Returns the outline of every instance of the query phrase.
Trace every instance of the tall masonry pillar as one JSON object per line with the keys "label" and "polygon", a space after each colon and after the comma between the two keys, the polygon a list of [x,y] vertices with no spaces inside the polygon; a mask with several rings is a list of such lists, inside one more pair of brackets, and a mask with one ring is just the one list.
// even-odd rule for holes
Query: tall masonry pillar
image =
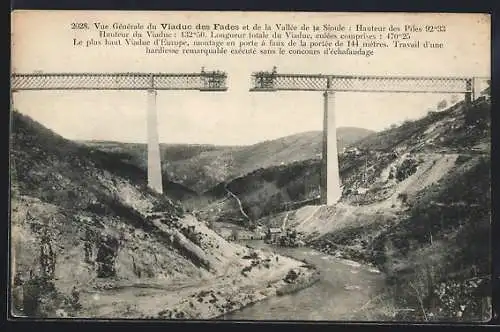
{"label": "tall masonry pillar", "polygon": [[332,205],[338,202],[342,194],[341,189],[337,143],[337,139],[334,104],[335,93],[329,90],[324,92],[324,104],[323,137],[323,146],[321,176],[321,204]]}
{"label": "tall masonry pillar", "polygon": [[161,167],[161,162],[158,132],[158,125],[156,105],[156,99],[157,91],[151,88],[147,93],[147,139],[148,161],[148,171],[147,175],[148,179],[148,186],[155,191],[159,193],[163,193]]}

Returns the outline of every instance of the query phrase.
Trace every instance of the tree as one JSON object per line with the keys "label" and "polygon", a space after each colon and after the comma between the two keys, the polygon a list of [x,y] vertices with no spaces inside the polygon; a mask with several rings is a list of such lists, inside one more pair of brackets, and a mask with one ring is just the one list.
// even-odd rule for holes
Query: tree
{"label": "tree", "polygon": [[408,200],[408,194],[406,193],[401,193],[399,194],[398,195],[398,199],[400,199],[403,204],[406,204]]}

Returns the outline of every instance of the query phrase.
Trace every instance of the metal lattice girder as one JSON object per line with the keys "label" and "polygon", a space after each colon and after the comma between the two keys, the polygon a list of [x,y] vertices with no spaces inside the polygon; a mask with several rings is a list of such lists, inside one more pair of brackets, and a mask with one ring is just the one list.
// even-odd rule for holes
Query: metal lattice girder
{"label": "metal lattice girder", "polygon": [[253,86],[250,91],[265,91],[288,90],[313,91],[323,91],[327,90],[336,91],[371,92],[408,92],[453,93],[467,93],[472,92],[475,78],[469,77],[427,77],[405,76],[359,76],[337,75],[316,75],[294,74],[278,74],[274,71],[272,72],[257,72],[252,75]]}
{"label": "metal lattice girder", "polygon": [[14,73],[11,77],[11,88],[13,91],[20,90],[146,90],[150,89],[161,90],[189,90],[212,91],[227,91],[226,81],[227,77],[226,73],[218,71],[208,72],[203,71],[199,73],[177,73],[173,74],[167,73],[34,73],[22,74]]}

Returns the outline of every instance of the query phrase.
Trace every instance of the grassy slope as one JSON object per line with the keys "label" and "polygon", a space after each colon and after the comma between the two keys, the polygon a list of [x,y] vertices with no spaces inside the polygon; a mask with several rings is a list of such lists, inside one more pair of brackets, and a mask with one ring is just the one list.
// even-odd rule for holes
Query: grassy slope
{"label": "grassy slope", "polygon": [[[192,181],[187,186],[194,188],[199,191],[205,191],[221,182],[241,177],[258,169],[289,164],[299,161],[319,158],[321,151],[321,132],[306,132],[268,141],[262,142],[246,147],[222,150],[222,153],[215,151],[204,152],[194,158],[189,159],[186,164],[185,160],[172,163],[172,173],[181,175],[189,170],[191,174],[199,174],[199,180],[196,176],[185,181]],[[372,133],[371,131],[359,128],[352,128],[339,128],[338,135],[340,149]]]}
{"label": "grassy slope", "polygon": [[[356,146],[363,150],[390,152],[396,150],[416,152],[423,151],[436,151],[443,149],[448,152],[455,151],[467,151],[479,143],[485,141],[489,122],[490,105],[482,99],[475,102],[474,109],[466,110],[463,102],[460,102],[440,112],[432,112],[420,119],[415,121],[408,121],[395,128],[383,131],[366,137],[357,142]],[[440,121],[444,121],[441,125],[441,129],[435,127]],[[432,129],[432,135],[429,134]],[[429,128],[429,132],[425,131]]]}
{"label": "grassy slope", "polygon": [[[455,155],[485,153],[489,148],[487,128],[488,108],[485,104],[477,105],[473,112],[464,112],[463,104],[460,103],[438,113],[433,113],[416,121],[408,122],[399,127],[373,134],[355,144],[360,150],[360,154],[341,154],[339,158],[341,180],[344,186],[343,203],[359,205],[387,200],[398,188],[397,181],[388,181],[387,177],[390,166],[402,169],[408,154],[424,167],[441,166],[443,154]],[[279,205],[285,202],[313,199],[319,194],[320,165],[318,159],[310,159],[289,164],[261,168],[228,182],[227,187],[239,197],[247,214],[253,219],[256,219],[285,210]],[[215,220],[228,219],[242,219],[237,202],[233,200],[226,200],[223,204],[219,204],[226,194],[225,183],[220,183],[204,195],[217,198],[215,204],[223,210],[219,215],[212,216]],[[354,194],[358,188],[371,188],[366,195]],[[285,150],[287,151],[304,151],[304,146]],[[316,204],[313,200],[308,204]],[[408,183],[410,187],[414,184]]]}

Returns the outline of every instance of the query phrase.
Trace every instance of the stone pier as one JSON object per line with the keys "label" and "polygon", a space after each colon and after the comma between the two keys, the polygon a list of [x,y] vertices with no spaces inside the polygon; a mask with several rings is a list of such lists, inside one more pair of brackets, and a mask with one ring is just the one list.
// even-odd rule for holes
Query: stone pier
{"label": "stone pier", "polygon": [[338,202],[342,195],[341,188],[339,169],[336,126],[335,119],[335,110],[334,106],[335,100],[335,93],[332,91],[327,91],[323,93],[324,99],[323,142],[322,162],[321,181],[321,204],[332,205]]}
{"label": "stone pier", "polygon": [[152,189],[159,193],[163,193],[160,150],[158,132],[158,124],[156,102],[157,90],[148,90],[147,95],[147,130],[148,170],[148,186]]}

